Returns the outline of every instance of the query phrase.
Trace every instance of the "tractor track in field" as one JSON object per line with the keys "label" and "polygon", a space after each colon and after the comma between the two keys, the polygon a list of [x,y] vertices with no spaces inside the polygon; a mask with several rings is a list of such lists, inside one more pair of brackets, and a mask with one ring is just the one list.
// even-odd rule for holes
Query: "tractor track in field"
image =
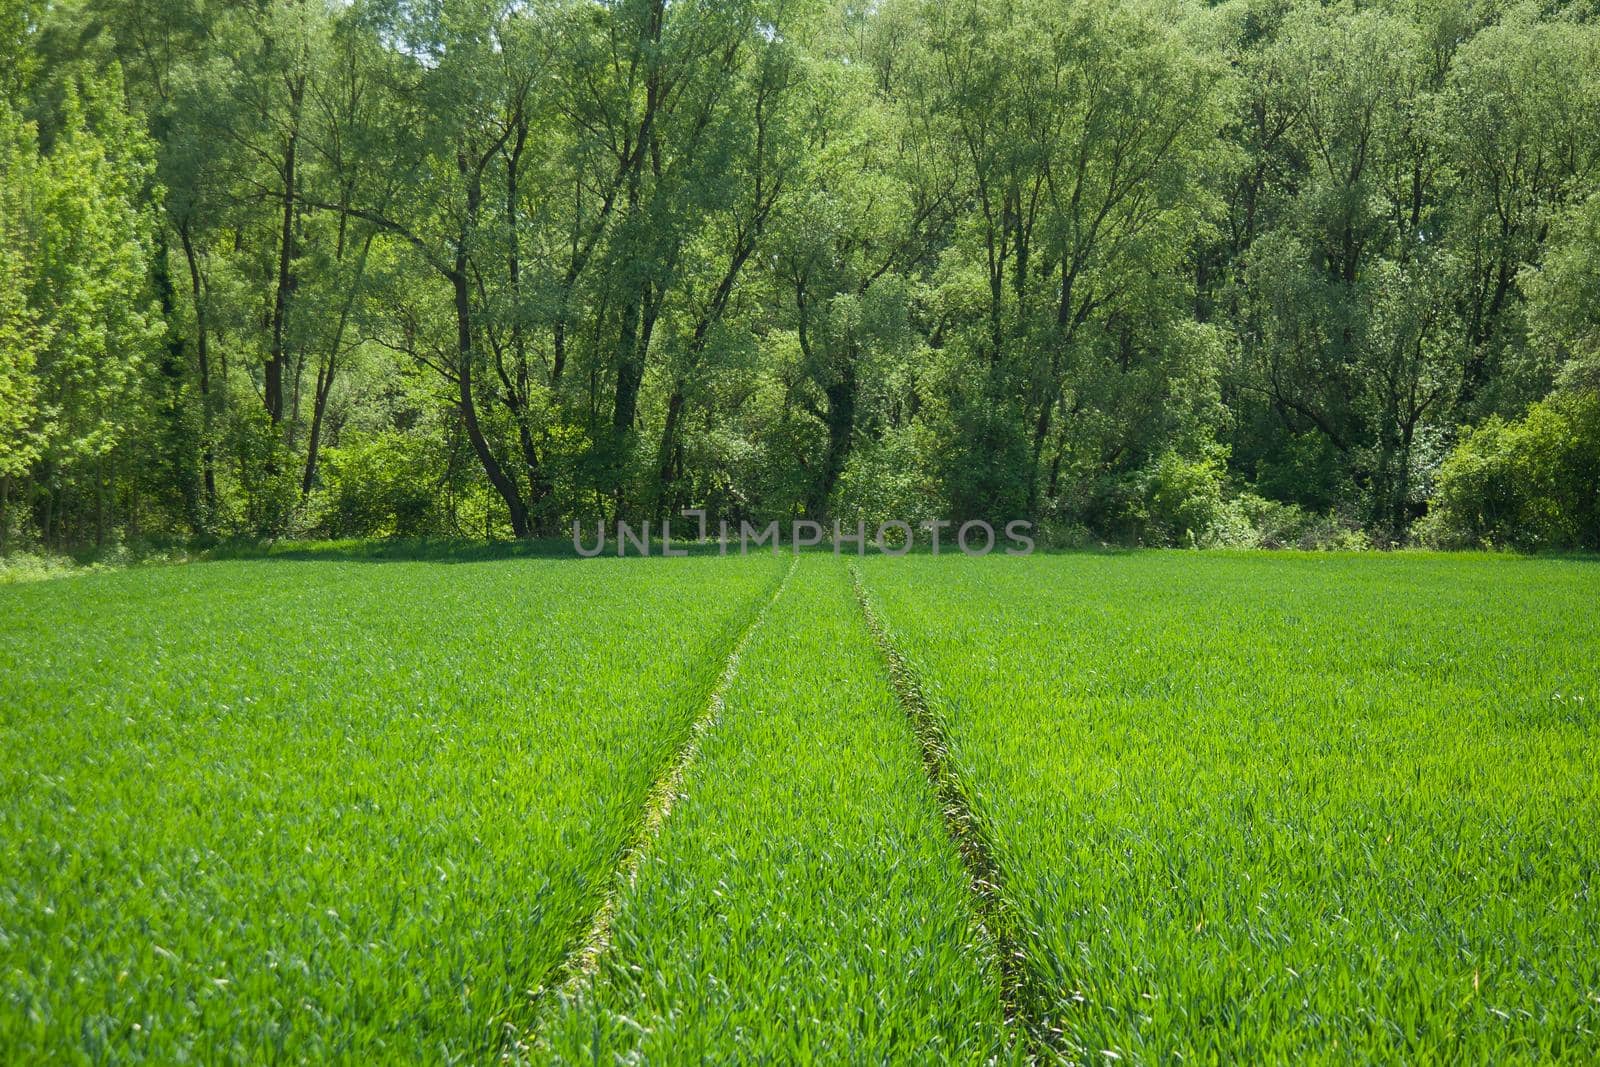
{"label": "tractor track in field", "polygon": [[1029,1062],[1058,1063],[1064,1058],[1059,1046],[1059,1032],[1028,1015],[1028,1004],[1037,1003],[1023,945],[1015,932],[1015,921],[1008,914],[1001,873],[990,841],[975,816],[963,786],[950,760],[947,736],[942,722],[928,707],[915,671],[896,646],[886,624],[872,604],[859,571],[853,564],[849,569],[854,593],[874,642],[887,667],[896,696],[906,714],[921,749],[925,772],[935,789],[947,831],[965,866],[983,934],[991,946],[1000,975],[1002,1001],[1009,1026],[1021,1043]]}
{"label": "tractor track in field", "polygon": [[753,634],[763,625],[773,605],[781,598],[800,561],[796,555],[775,588],[738,637],[701,714],[693,721],[686,739],[648,793],[639,830],[618,859],[609,888],[597,908],[585,936],[566,955],[553,987],[563,996],[570,997],[597,973],[601,959],[610,944],[612,927],[621,893],[632,883],[654,840],[659,836],[681,792],[683,782],[697,755],[702,742],[725,711],[725,695],[737,674],[741,656]]}

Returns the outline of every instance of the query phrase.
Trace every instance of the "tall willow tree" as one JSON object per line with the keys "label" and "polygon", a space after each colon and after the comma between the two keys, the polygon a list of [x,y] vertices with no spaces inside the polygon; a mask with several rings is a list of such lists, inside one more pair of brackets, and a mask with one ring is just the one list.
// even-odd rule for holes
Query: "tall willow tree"
{"label": "tall willow tree", "polygon": [[1234,129],[1246,163],[1229,213],[1234,284],[1224,295],[1243,357],[1232,383],[1242,417],[1237,456],[1258,486],[1315,507],[1356,501],[1367,523],[1396,540],[1423,511],[1428,481],[1457,425],[1521,407],[1549,387],[1549,371],[1529,349],[1521,277],[1538,264],[1554,213],[1594,182],[1594,28],[1542,20],[1529,9],[1512,9],[1500,22],[1478,28],[1468,10],[1445,5],[1419,20],[1402,11],[1342,6],[1255,10],[1238,20],[1248,85]]}
{"label": "tall willow tree", "polygon": [[[1031,517],[1079,536],[1185,543],[1371,537],[1384,544],[1451,529],[1502,542],[1521,520],[1419,523],[1445,480],[1450,517],[1490,490],[1460,472],[1500,466],[1586,418],[1596,363],[1591,295],[1600,168],[1600,31],[1586,5],[1225,0],[516,0],[0,0],[0,507],[7,544],[78,546],[129,536],[555,535],[574,517],[663,521],[690,507],[728,518]],[[1496,514],[1589,513],[1545,499]],[[1565,519],[1532,540],[1579,543]]]}
{"label": "tall willow tree", "polygon": [[1081,5],[1048,0],[1018,0],[1000,4],[929,5],[916,104],[928,136],[961,178],[966,206],[940,270],[943,311],[961,358],[944,384],[952,443],[946,475],[954,505],[962,513],[1017,514],[1049,507],[1063,492],[1064,464],[1090,477],[1126,459],[1127,440],[1094,442],[1078,432],[1127,417],[1117,410],[1130,385],[1150,372],[1164,378],[1191,339],[1165,327],[1184,306],[1182,266],[1190,240],[1211,212],[1206,185],[1223,119],[1223,70],[1157,13],[1122,5]]}

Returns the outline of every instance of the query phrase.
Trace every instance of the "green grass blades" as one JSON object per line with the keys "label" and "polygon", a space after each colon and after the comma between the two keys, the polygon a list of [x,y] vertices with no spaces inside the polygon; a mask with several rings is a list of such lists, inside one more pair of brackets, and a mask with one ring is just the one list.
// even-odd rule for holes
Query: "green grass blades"
{"label": "green grass blades", "polygon": [[1141,553],[1110,556],[867,560],[866,584],[944,726],[954,766],[998,859],[1009,916],[1027,955],[1027,1014],[1060,1029],[1059,1051],[1085,1062],[1597,1062],[1600,1047],[1600,563],[1437,557],[1279,557]]}
{"label": "green grass blades", "polygon": [[[876,616],[910,670],[890,678],[841,560],[821,554],[789,559],[256,560],[88,575],[0,591],[0,1062],[835,1062],[1011,1061],[1037,1051],[1083,1062],[1574,1062],[1600,1061],[1600,564],[1575,560],[1133,553],[1089,556],[869,558],[858,565]],[[597,970],[568,979],[599,915],[606,917]],[[979,842],[962,858],[946,827],[970,812]],[[968,866],[994,874],[980,901]],[[944,793],[928,779],[927,743]]]}
{"label": "green grass blades", "polygon": [[539,986],[551,980],[609,884],[618,853],[635,833],[647,791],[704,706],[729,650],[781,577],[780,562],[770,559],[514,561],[457,564],[236,562],[101,575],[0,589],[0,1061],[485,1062],[518,1049]]}
{"label": "green grass blades", "polygon": [[704,735],[667,823],[621,896],[599,972],[558,1003],[547,1028],[552,1055],[568,1062],[979,1062],[1008,1054],[994,962],[984,943],[959,855],[947,834],[920,753],[866,630],[841,561],[807,556],[744,650],[718,720]]}

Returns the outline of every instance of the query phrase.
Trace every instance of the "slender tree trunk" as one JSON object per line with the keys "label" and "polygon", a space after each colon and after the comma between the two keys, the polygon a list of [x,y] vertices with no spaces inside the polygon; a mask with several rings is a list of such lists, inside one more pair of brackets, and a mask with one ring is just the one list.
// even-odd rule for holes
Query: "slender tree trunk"
{"label": "slender tree trunk", "polygon": [[636,304],[630,306],[625,317],[613,410],[613,495],[619,514],[625,513],[622,472],[625,464],[624,450],[637,417],[637,404],[649,346],[661,304],[661,294],[650,282],[646,282]]}
{"label": "slender tree trunk", "polygon": [[1031,513],[1038,515],[1040,503],[1040,485],[1042,456],[1051,426],[1053,409],[1055,403],[1053,397],[1047,394],[1045,401],[1040,407],[1034,426],[1028,488],[1028,505]]}
{"label": "slender tree trunk", "polygon": [[[613,429],[619,442],[633,426],[653,319],[649,309],[652,302],[653,280],[646,274],[636,293],[631,294],[623,314],[619,340],[617,379],[613,407]],[[655,118],[662,101],[660,62],[655,53],[660,46],[664,17],[665,0],[650,0],[649,15],[642,40],[650,68],[645,80],[645,108],[627,168],[627,206],[629,219],[636,217],[639,209],[644,168],[648,164],[659,170],[659,158],[656,149]]]}
{"label": "slender tree trunk", "polygon": [[1070,348],[1078,329],[1088,314],[1089,302],[1076,303],[1076,284],[1081,266],[1065,257],[1060,265],[1061,291],[1056,314],[1057,335],[1049,362],[1049,374],[1034,422],[1031,447],[1031,462],[1028,473],[1028,490],[1027,503],[1030,513],[1037,515],[1041,504],[1040,483],[1042,475],[1041,465],[1053,418],[1053,411],[1060,393],[1063,367],[1061,354]]}
{"label": "slender tree trunk", "polygon": [[1398,460],[1399,464],[1395,496],[1394,519],[1395,540],[1403,540],[1410,524],[1411,465],[1415,442],[1415,429],[1421,414],[1409,414],[1401,434]]}
{"label": "slender tree trunk", "polygon": [[319,367],[315,389],[313,413],[308,438],[306,462],[303,473],[301,489],[302,502],[308,497],[316,477],[324,415],[329,394],[333,383],[336,367],[334,355]]}
{"label": "slender tree trunk", "polygon": [[817,517],[823,514],[847,462],[853,446],[857,395],[857,383],[853,350],[851,358],[846,361],[838,379],[825,389],[827,407],[824,413],[828,437],[827,452],[821,469],[813,511]]}
{"label": "slender tree trunk", "polygon": [[[506,212],[508,239],[508,280],[513,299],[513,315],[509,337],[515,371],[513,415],[518,425],[519,444],[529,490],[530,525],[541,533],[550,532],[555,524],[555,517],[549,513],[553,487],[543,465],[530,423],[530,375],[522,317],[522,281],[518,223],[520,164],[528,133],[526,122],[519,116],[514,139],[508,154],[506,180]],[[563,356],[558,352],[558,363]]]}
{"label": "slender tree trunk", "polygon": [[552,391],[558,390],[566,362],[567,298],[564,292],[558,318],[553,328],[553,356],[550,381]]}
{"label": "slender tree trunk", "polygon": [[106,527],[105,486],[104,456],[96,457],[95,468],[95,543],[97,549],[103,547],[105,539]]}
{"label": "slender tree trunk", "polygon": [[[326,360],[319,368],[313,401],[313,415],[308,437],[307,456],[302,478],[301,493],[302,502],[307,498],[315,482],[320,452],[320,443],[326,411],[350,317],[362,282],[375,231],[369,230],[362,243],[354,276],[345,295]],[[342,263],[345,255],[348,215],[341,212],[336,249],[336,261]]]}
{"label": "slender tree trunk", "polygon": [[39,487],[34,468],[30,466],[25,470],[21,483],[21,491],[18,497],[20,508],[19,530],[25,523],[33,523],[35,530],[39,529],[38,503],[38,493]]}
{"label": "slender tree trunk", "polygon": [[457,253],[454,271],[450,279],[454,293],[459,361],[459,403],[469,439],[491,484],[506,504],[515,537],[526,539],[532,535],[527,509],[515,484],[506,474],[483,434],[478,420],[472,386],[473,336],[467,256],[464,241]]}
{"label": "slender tree trunk", "polygon": [[638,345],[634,331],[631,327],[623,337],[624,354],[619,360],[616,388],[613,407],[613,427],[620,435],[633,427],[636,418],[638,394],[642,380],[642,367],[638,366],[633,354]]}
{"label": "slender tree trunk", "polygon": [[679,378],[674,380],[668,402],[664,426],[657,456],[657,519],[665,519],[670,515],[672,508],[672,484],[674,480],[674,457],[677,444],[678,428],[685,401],[683,380]]}
{"label": "slender tree trunk", "polygon": [[[152,258],[151,275],[163,319],[168,325],[167,339],[158,366],[162,388],[158,409],[165,424],[159,448],[164,453],[157,462],[163,472],[159,480],[178,491],[184,516],[191,529],[197,532],[201,526],[199,491],[192,468],[194,443],[190,437],[184,412],[183,387],[187,377],[185,331],[179,328],[175,291],[171,277],[167,225],[159,218],[155,223],[156,247]],[[97,530],[97,543],[103,534]]]}
{"label": "slender tree trunk", "polygon": [[57,488],[52,484],[47,484],[43,501],[44,514],[40,526],[43,537],[43,543],[47,549],[55,549],[56,517],[59,493]]}
{"label": "slender tree trunk", "polygon": [[141,499],[139,478],[136,473],[129,476],[129,489],[127,525],[128,537],[131,542],[138,542],[141,537]]}
{"label": "slender tree trunk", "polygon": [[279,251],[272,317],[269,355],[265,370],[265,403],[267,412],[274,428],[281,423],[284,413],[283,378],[285,363],[285,332],[290,295],[294,287],[293,261],[295,253],[294,227],[296,204],[298,141],[299,134],[298,123],[305,80],[299,79],[291,89],[291,126],[285,145]]}
{"label": "slender tree trunk", "polygon": [[292,452],[297,447],[297,435],[301,417],[301,403],[306,355],[303,347],[294,357],[294,369],[291,378],[290,400],[285,438],[288,449]]}
{"label": "slender tree trunk", "polygon": [[202,478],[207,520],[216,511],[216,492],[215,463],[212,443],[214,414],[211,395],[208,324],[205,299],[198,262],[188,223],[186,218],[177,228],[187,264],[196,319],[196,349],[198,369],[198,386],[202,410],[202,438],[201,446]]}
{"label": "slender tree trunk", "polygon": [[[619,437],[631,429],[635,420],[638,391],[641,383],[643,367],[637,362],[640,347],[640,326],[644,304],[649,298],[649,285],[646,281],[641,294],[631,294],[623,310],[619,332],[617,375],[613,404],[613,428]],[[636,207],[638,196],[636,187],[630,191],[630,211]]]}
{"label": "slender tree trunk", "polygon": [[1469,333],[1470,354],[1465,366],[1457,400],[1458,411],[1472,404],[1489,375],[1485,349],[1494,333],[1496,324],[1512,286],[1514,275],[1508,256],[1503,252],[1496,270],[1494,289],[1488,307],[1474,323]]}

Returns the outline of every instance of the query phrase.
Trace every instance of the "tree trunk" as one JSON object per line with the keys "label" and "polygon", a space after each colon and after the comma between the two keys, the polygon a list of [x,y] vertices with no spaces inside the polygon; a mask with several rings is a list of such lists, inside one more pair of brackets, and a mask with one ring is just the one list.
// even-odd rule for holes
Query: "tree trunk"
{"label": "tree trunk", "polygon": [[[313,402],[313,412],[307,447],[307,457],[302,477],[301,494],[302,502],[308,497],[316,477],[320,451],[320,441],[328,401],[334,381],[346,331],[362,281],[375,232],[369,230],[363,241],[356,265],[355,275],[351,280],[342,305],[326,360],[319,367]],[[347,213],[341,213],[336,246],[336,262],[343,264],[346,250]]]}
{"label": "tree trunk", "polygon": [[464,240],[457,253],[454,272],[451,277],[457,323],[457,337],[459,360],[459,403],[470,442],[491,484],[506,504],[515,536],[524,540],[532,535],[527,508],[515,484],[507,475],[491,449],[479,425],[472,388],[473,337],[467,257]]}
{"label": "tree trunk", "polygon": [[[513,299],[513,315],[510,332],[510,343],[515,371],[513,415],[517,423],[519,442],[529,490],[530,525],[542,534],[554,531],[556,517],[548,512],[553,496],[553,486],[544,468],[530,423],[530,375],[522,317],[522,278],[518,219],[520,163],[528,134],[527,122],[519,115],[514,140],[508,153],[506,177],[506,225],[508,237],[508,280]],[[557,365],[552,374],[553,381],[559,378],[563,341],[557,325]]]}
{"label": "tree trunk", "polygon": [[307,457],[302,479],[301,492],[302,502],[308,497],[315,480],[319,457],[321,432],[328,397],[333,383],[336,367],[335,356],[330,355],[329,359],[319,367],[315,390],[313,411],[307,446]]}
{"label": "tree trunk", "polygon": [[638,387],[645,377],[645,369],[640,361],[640,320],[643,316],[643,302],[650,300],[647,283],[642,298],[632,298],[622,312],[622,324],[616,348],[616,392],[611,399],[611,427],[619,437],[634,427],[634,419],[638,412]]}
{"label": "tree trunk", "polygon": [[663,520],[670,516],[672,509],[671,497],[675,466],[674,461],[679,425],[685,401],[683,380],[675,378],[669,398],[663,430],[657,457],[657,518]]}
{"label": "tree trunk", "polygon": [[[642,368],[637,365],[630,350],[619,359],[616,389],[613,407],[613,428],[620,434],[630,430],[636,418],[637,398],[642,379]],[[625,343],[628,349],[633,349],[637,342],[631,337],[625,337]]]}
{"label": "tree trunk", "polygon": [[559,314],[553,329],[553,356],[550,380],[552,392],[558,391],[566,361],[566,332],[567,298],[564,292]]}
{"label": "tree trunk", "polygon": [[214,412],[211,399],[209,353],[209,332],[201,276],[187,218],[179,225],[178,230],[188,269],[196,321],[196,349],[198,369],[198,384],[202,410],[202,478],[207,520],[216,511],[216,487],[214,454],[212,445]]}
{"label": "tree trunk", "polygon": [[285,147],[279,253],[271,328],[271,338],[264,385],[266,410],[274,428],[280,424],[284,415],[283,376],[285,361],[285,332],[289,298],[295,284],[293,271],[295,202],[297,177],[298,121],[304,84],[301,78],[291,89],[291,124]]}
{"label": "tree trunk", "polygon": [[43,515],[39,525],[42,535],[43,544],[48,549],[53,549],[55,545],[55,519],[58,508],[58,491],[54,486],[46,483],[43,501]]}
{"label": "tree trunk", "polygon": [[[195,482],[192,464],[193,444],[184,421],[183,387],[187,375],[184,331],[178,327],[175,291],[170,274],[169,249],[165,221],[158,219],[155,225],[156,245],[152,259],[151,274],[163,320],[168,324],[168,336],[157,368],[161,379],[161,393],[157,408],[165,424],[159,447],[162,453],[157,462],[162,472],[158,480],[178,491],[184,516],[192,531],[198,532],[200,527],[199,489]],[[103,538],[103,531],[97,529],[97,543]]]}
{"label": "tree trunk", "polygon": [[127,521],[128,541],[137,542],[142,538],[141,527],[141,500],[139,479],[136,473],[131,473],[128,478],[129,490]]}
{"label": "tree trunk", "polygon": [[637,416],[637,404],[649,346],[661,304],[662,295],[646,281],[637,306],[631,306],[625,317],[613,410],[613,429],[611,462],[613,483],[611,487],[618,515],[625,514],[628,502],[623,499],[623,474],[626,464],[625,450]]}
{"label": "tree trunk", "polygon": [[827,404],[824,421],[828,432],[827,452],[820,472],[813,512],[818,516],[823,515],[852,450],[857,396],[857,383],[853,358],[847,360],[839,378],[825,389]]}
{"label": "tree trunk", "polygon": [[104,456],[96,457],[95,470],[95,544],[97,549],[104,547],[106,528],[105,485]]}
{"label": "tree trunk", "polygon": [[1055,401],[1053,395],[1048,395],[1039,410],[1035,423],[1031,448],[1031,462],[1028,487],[1028,506],[1031,513],[1037,516],[1041,502],[1039,488],[1043,451],[1048,438]]}
{"label": "tree trunk", "polygon": [[298,445],[297,435],[301,419],[301,400],[307,351],[303,348],[294,357],[294,368],[291,377],[290,402],[289,406],[285,439],[288,450],[292,453]]}

